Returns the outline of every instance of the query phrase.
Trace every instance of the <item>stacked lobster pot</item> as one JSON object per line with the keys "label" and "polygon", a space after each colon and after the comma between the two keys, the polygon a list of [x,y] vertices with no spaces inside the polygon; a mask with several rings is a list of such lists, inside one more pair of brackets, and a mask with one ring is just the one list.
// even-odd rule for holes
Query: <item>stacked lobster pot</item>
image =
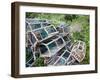
{"label": "stacked lobster pot", "polygon": [[76,41],[72,42],[70,32],[70,25],[67,25],[63,23],[61,24],[57,27],[54,26],[51,21],[44,19],[46,20],[38,19],[32,19],[28,18],[27,20],[26,18],[26,56],[27,54],[26,62],[26,66],[30,67],[34,65],[34,63],[39,57],[43,57],[44,59],[44,63],[48,65],[48,66],[55,65],[55,66],[58,65],[67,65],[78,64],[84,59],[85,55],[85,43],[82,41]]}

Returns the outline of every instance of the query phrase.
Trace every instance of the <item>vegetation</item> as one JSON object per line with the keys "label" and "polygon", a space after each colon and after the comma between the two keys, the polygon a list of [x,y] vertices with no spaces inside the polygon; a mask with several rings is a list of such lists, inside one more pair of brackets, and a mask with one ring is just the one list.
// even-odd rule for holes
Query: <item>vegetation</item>
{"label": "vegetation", "polygon": [[73,35],[74,40],[81,40],[85,42],[86,44],[86,54],[85,58],[82,62],[81,64],[89,64],[89,16],[79,16],[77,19],[73,20],[73,22],[76,21],[79,23],[81,23],[82,27],[81,31],[79,32],[74,32]]}
{"label": "vegetation", "polygon": [[38,58],[35,62],[33,66],[36,67],[46,66],[46,64],[44,62],[44,58],[40,58],[42,57]]}
{"label": "vegetation", "polygon": [[[89,16],[87,15],[78,15],[64,14],[57,14],[43,13],[30,13],[32,12],[28,13],[30,12],[26,13],[26,18],[33,18],[46,19],[51,20],[53,25],[57,26],[61,23],[63,22],[67,24],[72,24],[77,23],[81,24],[80,28],[81,26],[81,31],[79,32],[75,31],[77,32],[73,32],[71,33],[72,35],[72,39],[75,40],[81,40],[85,42],[86,44],[86,54],[85,59],[80,63],[83,64],[89,64]],[[43,60],[43,58],[42,60],[41,58],[37,60],[35,66],[43,66],[44,65]],[[42,65],[40,64],[43,63]]]}
{"label": "vegetation", "polygon": [[71,22],[73,18],[77,18],[77,16],[76,15],[72,15],[66,14],[67,15],[61,14],[57,14],[43,13],[30,13],[32,12],[28,13],[30,12],[26,13],[26,18],[33,18],[46,19],[51,20],[53,25],[57,26],[58,25],[62,22],[69,23]]}

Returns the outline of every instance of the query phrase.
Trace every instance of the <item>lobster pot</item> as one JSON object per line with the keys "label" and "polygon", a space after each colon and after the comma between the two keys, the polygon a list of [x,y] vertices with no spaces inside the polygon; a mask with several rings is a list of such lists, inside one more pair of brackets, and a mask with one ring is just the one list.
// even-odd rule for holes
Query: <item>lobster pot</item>
{"label": "lobster pot", "polygon": [[49,66],[52,65],[58,66],[61,65],[66,65],[69,61],[70,63],[69,57],[70,59],[70,55],[71,55],[69,51],[65,49],[67,48],[63,47],[60,51],[55,54],[57,55],[55,55],[48,60],[48,64]]}
{"label": "lobster pot", "polygon": [[63,24],[61,24],[56,28],[59,32],[61,36],[64,36],[70,33],[70,29],[69,25],[65,24],[61,23]]}
{"label": "lobster pot", "polygon": [[47,40],[40,44],[41,57],[50,57],[54,55],[61,49],[66,45],[65,42],[62,37],[56,36],[53,38],[51,38]]}
{"label": "lobster pot", "polygon": [[86,47],[84,42],[82,41],[77,41],[74,45],[72,49],[71,54],[78,62],[82,62],[85,56],[86,52]]}

